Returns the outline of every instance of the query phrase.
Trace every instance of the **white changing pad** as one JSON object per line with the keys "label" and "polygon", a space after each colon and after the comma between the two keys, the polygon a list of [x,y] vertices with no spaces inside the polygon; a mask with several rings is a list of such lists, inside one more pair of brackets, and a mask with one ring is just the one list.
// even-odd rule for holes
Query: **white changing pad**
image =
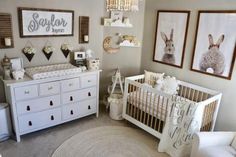
{"label": "white changing pad", "polygon": [[25,69],[27,75],[29,75],[32,79],[36,80],[37,79],[42,79],[54,77],[58,77],[62,76],[75,74],[83,72],[82,71],[82,69],[78,67],[74,66],[73,65],[69,63],[64,63],[66,64],[57,64],[53,65],[43,66],[28,68]]}

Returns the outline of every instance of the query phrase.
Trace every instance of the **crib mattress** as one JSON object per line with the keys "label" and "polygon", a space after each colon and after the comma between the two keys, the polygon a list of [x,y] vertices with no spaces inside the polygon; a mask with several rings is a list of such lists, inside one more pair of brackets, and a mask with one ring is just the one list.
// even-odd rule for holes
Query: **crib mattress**
{"label": "crib mattress", "polygon": [[42,66],[29,68],[26,68],[26,74],[31,77],[31,78],[35,80],[38,79],[42,79],[54,77],[58,77],[62,76],[75,74],[83,72],[82,71],[82,69],[78,67],[71,65],[73,64],[66,63],[64,64],[58,64],[46,66]]}
{"label": "crib mattress", "polygon": [[155,93],[143,92],[136,91],[134,92],[129,93],[128,100],[129,103],[138,108],[146,113],[147,113],[163,121],[165,121],[167,112],[167,106],[168,104],[167,99],[162,96],[158,96],[155,98]]}

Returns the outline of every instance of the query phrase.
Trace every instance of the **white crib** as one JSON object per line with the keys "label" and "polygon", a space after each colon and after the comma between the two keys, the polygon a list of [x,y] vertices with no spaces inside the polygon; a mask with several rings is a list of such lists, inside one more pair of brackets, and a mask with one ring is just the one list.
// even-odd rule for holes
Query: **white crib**
{"label": "white crib", "polygon": [[[151,87],[143,86],[144,80],[144,75],[140,75],[136,76],[125,78],[125,84],[123,104],[123,118],[143,129],[161,140],[163,130],[168,114],[168,109],[172,103],[173,95],[166,94]],[[204,105],[204,110],[201,127],[201,131],[213,131],[215,124],[220,103],[222,95],[221,93],[186,82],[180,81],[179,88],[177,96],[189,101],[192,101],[196,103],[196,105]]]}

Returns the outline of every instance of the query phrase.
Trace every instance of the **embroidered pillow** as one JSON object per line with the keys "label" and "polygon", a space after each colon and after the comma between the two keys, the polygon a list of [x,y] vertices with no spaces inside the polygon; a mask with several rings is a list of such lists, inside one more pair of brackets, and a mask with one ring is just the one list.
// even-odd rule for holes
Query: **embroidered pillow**
{"label": "embroidered pillow", "polygon": [[145,72],[145,83],[147,83],[151,85],[152,86],[154,86],[157,80],[162,79],[163,79],[164,75],[164,73],[156,73],[144,70]]}

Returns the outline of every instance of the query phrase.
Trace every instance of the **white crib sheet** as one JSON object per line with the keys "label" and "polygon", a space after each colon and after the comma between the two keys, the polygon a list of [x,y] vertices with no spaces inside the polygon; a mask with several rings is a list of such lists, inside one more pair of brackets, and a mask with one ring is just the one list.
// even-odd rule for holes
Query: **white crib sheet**
{"label": "white crib sheet", "polygon": [[142,92],[136,91],[134,92],[129,93],[128,100],[128,102],[137,107],[143,111],[155,117],[156,117],[161,120],[165,121],[167,112],[167,99],[162,96],[159,96],[159,100],[157,95],[156,99],[154,93]]}

